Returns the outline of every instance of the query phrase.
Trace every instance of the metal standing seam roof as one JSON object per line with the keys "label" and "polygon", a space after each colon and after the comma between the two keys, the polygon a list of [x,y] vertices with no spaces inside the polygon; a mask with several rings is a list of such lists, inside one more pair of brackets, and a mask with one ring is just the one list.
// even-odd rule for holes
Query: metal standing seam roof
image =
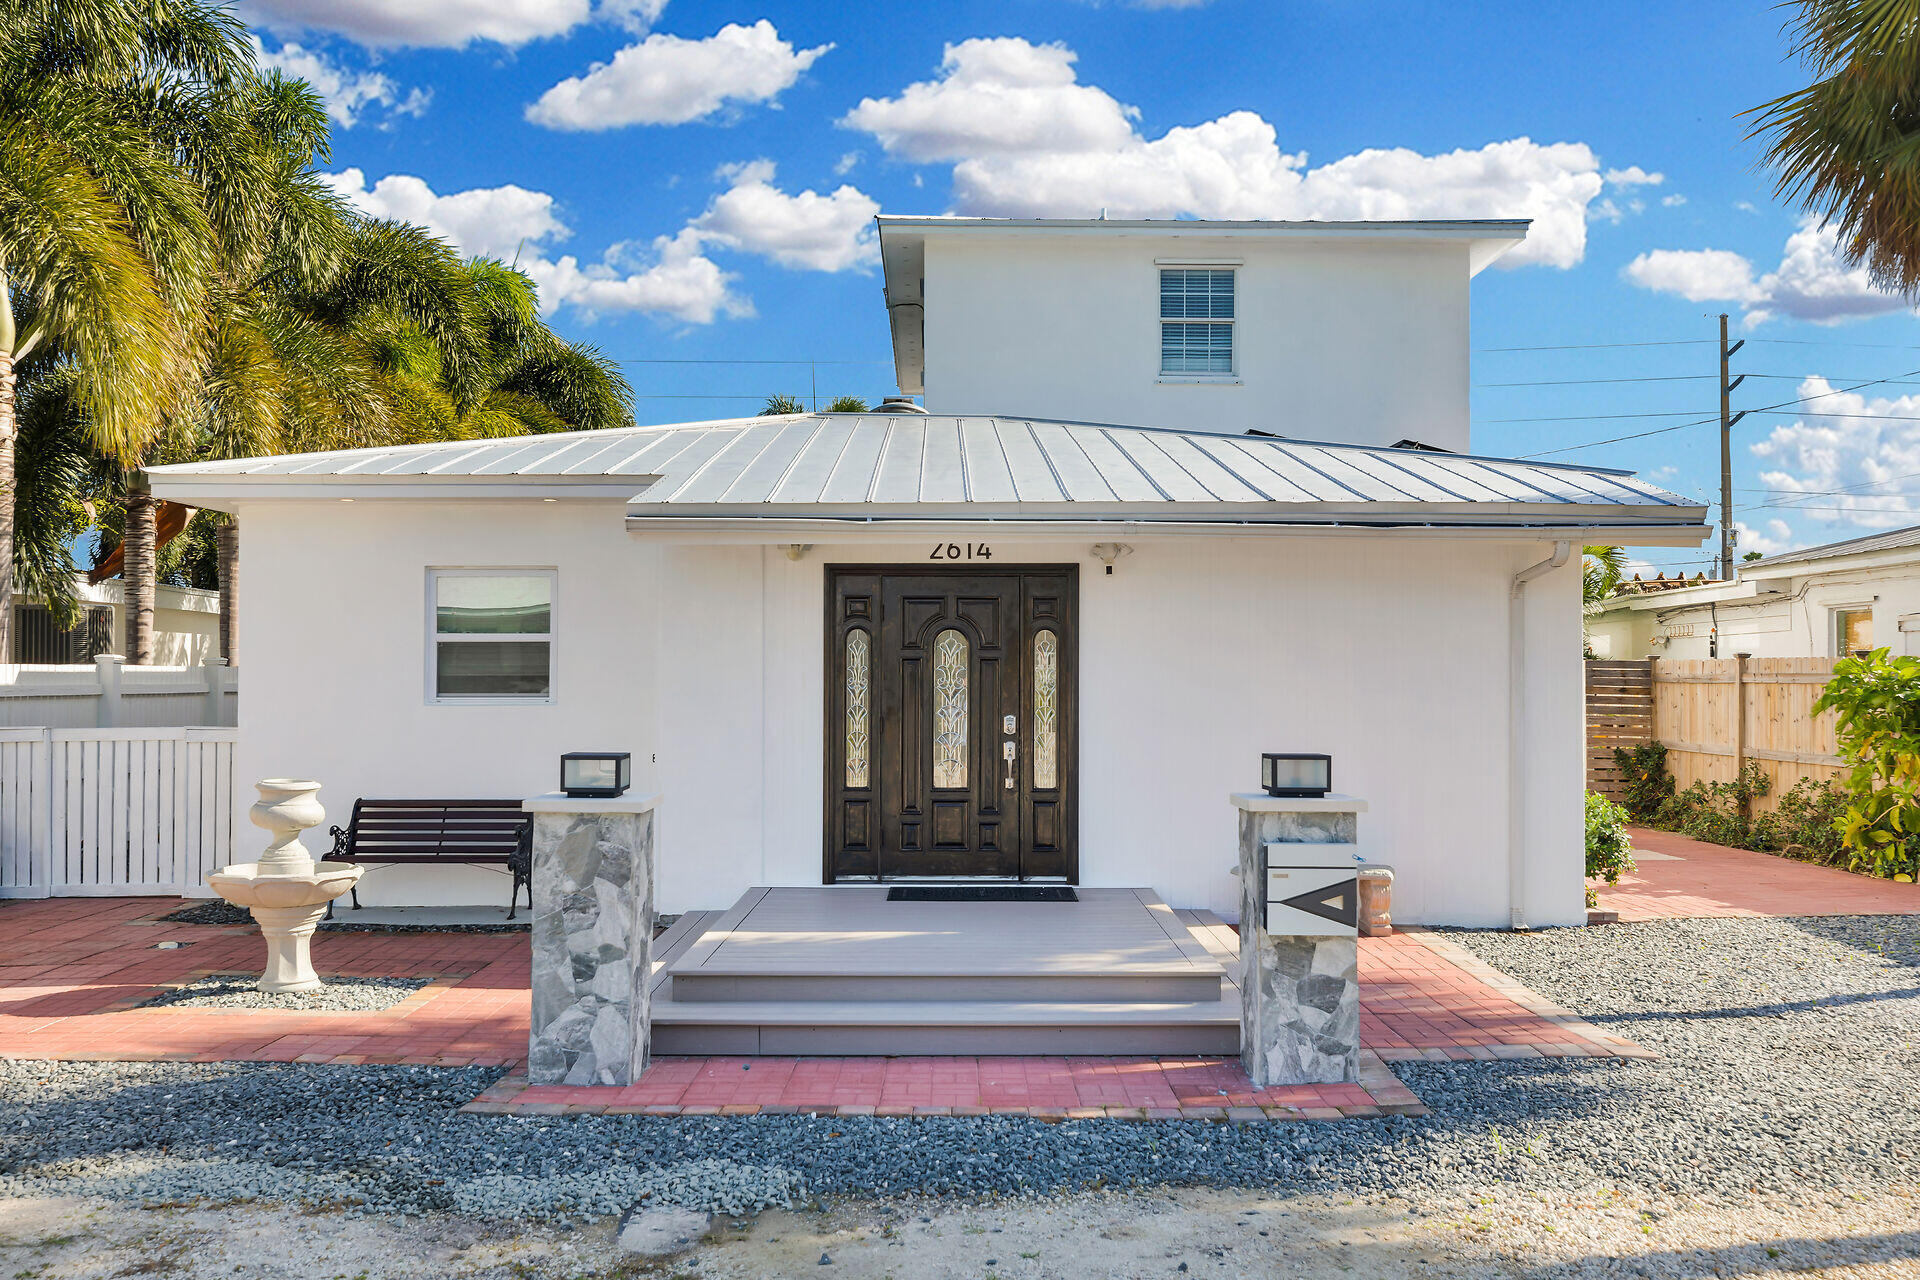
{"label": "metal standing seam roof", "polygon": [[1698,521],[1698,504],[1619,471],[1436,452],[1152,428],[1001,417],[814,413],[701,423],[234,460],[150,469],[157,493],[218,481],[261,482],[263,496],[279,481],[354,479],[364,481],[634,477],[630,515],[832,515],[846,509],[987,506],[1019,513],[1124,508],[1141,519],[1218,508],[1393,505],[1611,508],[1609,516]]}
{"label": "metal standing seam roof", "polygon": [[1786,552],[1743,563],[1738,566],[1743,575],[1775,566],[1920,546],[1920,524],[1890,530],[1843,541]]}

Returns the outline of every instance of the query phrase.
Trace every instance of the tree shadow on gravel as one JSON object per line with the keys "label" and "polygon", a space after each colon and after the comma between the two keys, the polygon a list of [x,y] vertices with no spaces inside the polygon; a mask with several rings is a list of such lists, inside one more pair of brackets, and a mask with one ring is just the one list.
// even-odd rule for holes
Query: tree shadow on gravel
{"label": "tree shadow on gravel", "polygon": [[1896,1262],[1920,1258],[1920,1232],[1898,1232],[1856,1236],[1779,1238],[1772,1241],[1713,1247],[1665,1249],[1639,1253],[1594,1254],[1583,1258],[1538,1266],[1518,1273],[1521,1280],[1559,1280],[1564,1277],[1600,1274],[1636,1276],[1777,1276],[1833,1267]]}
{"label": "tree shadow on gravel", "polygon": [[1920,968],[1920,917],[1899,915],[1875,916],[1786,917],[1782,922],[1813,937],[1858,950],[1909,968]]}
{"label": "tree shadow on gravel", "polygon": [[1696,1020],[1780,1016],[1792,1013],[1888,1001],[1920,998],[1920,986],[1885,991],[1840,993],[1807,1000],[1709,1009],[1661,1010],[1639,1010],[1623,1013],[1588,1013],[1583,1015],[1587,1021],[1598,1024]]}

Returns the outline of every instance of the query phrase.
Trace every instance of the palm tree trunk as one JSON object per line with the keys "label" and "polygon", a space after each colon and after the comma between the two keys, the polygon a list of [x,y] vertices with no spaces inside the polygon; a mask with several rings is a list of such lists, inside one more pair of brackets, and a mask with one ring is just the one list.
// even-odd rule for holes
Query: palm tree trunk
{"label": "palm tree trunk", "polygon": [[219,635],[220,653],[230,667],[236,665],[237,655],[235,621],[239,544],[237,519],[231,519],[217,527],[217,564],[219,595]]}
{"label": "palm tree trunk", "polygon": [[128,492],[123,543],[123,605],[125,625],[125,660],[130,665],[150,665],[152,661],[152,641],[156,571],[156,503],[150,492],[143,488],[132,488]]}
{"label": "palm tree trunk", "polygon": [[[17,430],[15,365],[11,340],[0,344],[0,662],[12,662],[14,502],[14,473],[15,441]],[[4,277],[0,277],[0,307],[6,306]],[[11,316],[9,312],[7,328],[11,329]]]}

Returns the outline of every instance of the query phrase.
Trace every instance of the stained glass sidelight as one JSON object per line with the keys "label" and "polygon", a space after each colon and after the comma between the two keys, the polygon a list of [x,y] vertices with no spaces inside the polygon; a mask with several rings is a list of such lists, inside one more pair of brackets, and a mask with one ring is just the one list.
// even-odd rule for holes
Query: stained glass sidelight
{"label": "stained glass sidelight", "polygon": [[937,788],[963,788],[967,786],[969,646],[965,636],[956,630],[948,629],[937,634],[934,645],[934,760],[933,785]]}
{"label": "stained glass sidelight", "polygon": [[845,750],[846,786],[850,788],[869,787],[870,725],[869,717],[870,657],[870,638],[866,631],[857,629],[849,632],[846,639],[845,670],[845,701],[846,705]]}
{"label": "stained glass sidelight", "polygon": [[1040,630],[1034,636],[1033,671],[1034,706],[1033,711],[1033,759],[1034,785],[1037,790],[1057,788],[1058,660],[1058,638],[1052,630]]}

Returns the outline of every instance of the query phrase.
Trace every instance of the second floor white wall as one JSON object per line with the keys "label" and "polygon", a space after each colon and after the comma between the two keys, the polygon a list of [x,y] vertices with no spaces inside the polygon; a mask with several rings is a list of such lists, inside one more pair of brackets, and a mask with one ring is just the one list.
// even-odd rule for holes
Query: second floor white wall
{"label": "second floor white wall", "polygon": [[[998,414],[1241,433],[1254,429],[1294,438],[1385,445],[1409,439],[1459,452],[1469,450],[1469,241],[1396,242],[1140,235],[974,235],[929,233],[924,245],[924,398],[930,412]],[[1230,376],[1180,376],[1162,372],[1161,270],[1183,264],[1224,265],[1234,271],[1233,370]]]}

